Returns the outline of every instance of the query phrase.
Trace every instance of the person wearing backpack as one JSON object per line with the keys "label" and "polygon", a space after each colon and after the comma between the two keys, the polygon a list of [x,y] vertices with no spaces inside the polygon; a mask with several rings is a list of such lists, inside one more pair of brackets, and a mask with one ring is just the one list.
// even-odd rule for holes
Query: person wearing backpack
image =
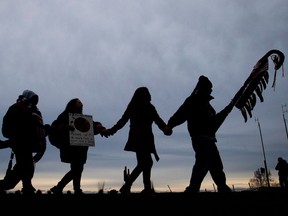
{"label": "person wearing backpack", "polygon": [[[31,90],[25,90],[19,97],[15,103],[9,107],[6,113],[3,118],[2,129],[2,133],[4,137],[8,138],[13,152],[14,152],[16,161],[17,169],[17,174],[19,182],[22,181],[22,188],[21,192],[24,194],[34,194],[36,190],[33,186],[32,179],[34,175],[35,169],[35,165],[43,156],[46,150],[46,138],[42,116],[42,115],[37,106],[39,100],[39,96]],[[12,189],[11,187],[6,189]]]}
{"label": "person wearing backpack", "polygon": [[[79,195],[83,194],[81,187],[81,179],[85,164],[87,159],[87,155],[89,146],[74,146],[70,145],[69,132],[75,130],[75,128],[69,124],[69,114],[82,114],[83,110],[83,104],[79,98],[75,98],[70,100],[67,104],[65,109],[57,118],[50,127],[49,137],[52,133],[56,133],[57,138],[59,144],[55,145],[60,149],[60,156],[61,162],[70,164],[70,169],[55,186],[49,190],[54,194],[62,194],[65,186],[71,181],[73,181],[73,187],[75,195]],[[106,137],[108,137],[102,133],[107,129],[99,122],[93,122],[94,130],[94,135],[100,134]]]}

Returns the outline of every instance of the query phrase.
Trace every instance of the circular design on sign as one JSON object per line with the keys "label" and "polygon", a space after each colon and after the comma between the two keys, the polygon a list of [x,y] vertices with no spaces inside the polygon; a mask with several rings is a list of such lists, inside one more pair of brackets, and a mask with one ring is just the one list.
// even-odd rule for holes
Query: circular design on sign
{"label": "circular design on sign", "polygon": [[90,124],[88,120],[82,117],[79,117],[75,119],[74,124],[76,129],[82,132],[88,132],[90,129]]}

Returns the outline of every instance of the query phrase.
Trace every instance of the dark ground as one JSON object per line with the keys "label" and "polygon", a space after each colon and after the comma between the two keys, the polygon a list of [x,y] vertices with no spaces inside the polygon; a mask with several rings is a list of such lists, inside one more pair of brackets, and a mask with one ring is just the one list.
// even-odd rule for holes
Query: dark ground
{"label": "dark ground", "polygon": [[215,192],[201,192],[196,194],[172,193],[157,193],[153,195],[143,195],[139,193],[133,193],[128,196],[117,194],[101,194],[97,193],[93,194],[76,195],[72,194],[55,195],[51,194],[42,194],[28,195],[13,193],[4,194],[0,195],[0,204],[2,212],[11,213],[19,213],[27,215],[48,215],[65,213],[65,215],[72,214],[79,214],[83,215],[92,214],[98,214],[113,215],[117,214],[134,215],[139,215],[174,214],[181,215],[189,213],[193,215],[253,215],[257,216],[263,214],[278,215],[288,215],[288,192],[275,190],[269,191],[258,191],[254,192],[250,191],[234,192],[227,194],[223,194]]}

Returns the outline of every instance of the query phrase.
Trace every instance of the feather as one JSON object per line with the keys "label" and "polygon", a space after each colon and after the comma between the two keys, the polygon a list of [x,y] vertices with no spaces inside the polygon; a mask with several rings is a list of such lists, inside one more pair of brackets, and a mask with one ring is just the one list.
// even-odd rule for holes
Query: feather
{"label": "feather", "polygon": [[267,86],[267,85],[264,79],[260,79],[260,84],[264,87],[261,89],[265,90]]}
{"label": "feather", "polygon": [[263,72],[263,77],[265,80],[268,85],[269,79],[269,75],[268,71],[264,71],[266,72]]}
{"label": "feather", "polygon": [[262,92],[259,86],[257,86],[255,90],[256,93],[260,100],[261,103],[262,101],[263,103],[264,99],[262,95]]}
{"label": "feather", "polygon": [[247,122],[247,114],[245,109],[243,108],[239,110],[241,111],[241,112],[245,122]]}
{"label": "feather", "polygon": [[270,55],[274,65],[274,78],[273,82],[272,87],[275,87],[276,75],[277,70],[283,65],[285,58],[284,54],[278,50],[270,50],[255,64],[252,71],[246,80],[241,88],[237,92],[232,100],[235,106],[240,110],[245,122],[246,122],[248,117],[247,114],[248,112],[249,117],[252,118],[252,111],[256,105],[257,101],[257,96],[260,100],[262,103],[264,100],[262,93],[266,89],[269,82],[269,75],[268,70],[269,68],[268,59]]}
{"label": "feather", "polygon": [[253,110],[256,104],[257,100],[255,93],[253,93],[252,92],[251,97],[250,99],[252,100],[250,100],[252,108]]}
{"label": "feather", "polygon": [[246,102],[245,107],[245,108],[247,112],[248,113],[250,118],[252,117],[252,113],[250,108],[248,104]]}

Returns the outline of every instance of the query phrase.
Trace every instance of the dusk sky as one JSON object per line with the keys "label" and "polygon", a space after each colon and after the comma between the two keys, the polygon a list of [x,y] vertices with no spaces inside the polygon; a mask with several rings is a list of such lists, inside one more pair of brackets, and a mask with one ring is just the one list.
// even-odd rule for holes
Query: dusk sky
{"label": "dusk sky", "polygon": [[[205,75],[213,82],[213,99],[211,103],[217,112],[227,105],[246,80],[258,60],[271,49],[277,49],[288,55],[288,7],[287,0],[254,0],[250,1],[228,0],[96,0],[0,0],[0,81],[1,85],[0,98],[0,117],[1,121],[8,108],[24,90],[29,89],[38,94],[40,98],[38,106],[46,124],[50,124],[63,110],[70,99],[77,97],[84,103],[84,114],[92,115],[94,121],[99,121],[107,128],[112,127],[122,115],[136,88],[143,86],[149,87],[152,98],[152,102],[165,123],[193,90],[200,75]],[[275,65],[269,60],[269,83],[263,93],[264,103],[258,100],[251,117],[246,122],[238,109],[234,108],[217,133],[217,143],[223,162],[228,186],[236,188],[248,188],[249,179],[254,178],[254,171],[264,166],[264,157],[258,123],[255,118],[259,119],[267,165],[274,180],[278,182],[277,172],[275,168],[278,156],[288,160],[288,141],[283,118],[288,119],[288,95],[287,59],[277,73],[275,90],[272,86]],[[82,177],[82,190],[96,192],[103,184],[105,192],[112,189],[119,190],[123,183],[123,170],[126,165],[131,171],[136,165],[135,153],[123,151],[128,136],[129,122],[125,127],[109,138],[95,136],[95,147],[89,147],[88,159]],[[183,191],[189,182],[195,156],[185,123],[173,129],[172,136],[165,136],[154,123],[153,130],[160,161],[155,161],[152,170],[152,181],[156,191]],[[42,159],[37,163],[33,183],[36,189],[45,191],[55,185],[70,168],[68,164],[60,162],[59,150],[50,144],[47,138],[47,149]],[[0,149],[0,178],[4,177],[10,155],[10,149]],[[202,184],[201,190],[214,190],[209,172]],[[141,191],[143,187],[141,174],[132,187],[132,191]],[[64,190],[72,189],[71,182]],[[15,189],[22,189],[21,182]],[[0,139],[6,140],[0,133]]]}

